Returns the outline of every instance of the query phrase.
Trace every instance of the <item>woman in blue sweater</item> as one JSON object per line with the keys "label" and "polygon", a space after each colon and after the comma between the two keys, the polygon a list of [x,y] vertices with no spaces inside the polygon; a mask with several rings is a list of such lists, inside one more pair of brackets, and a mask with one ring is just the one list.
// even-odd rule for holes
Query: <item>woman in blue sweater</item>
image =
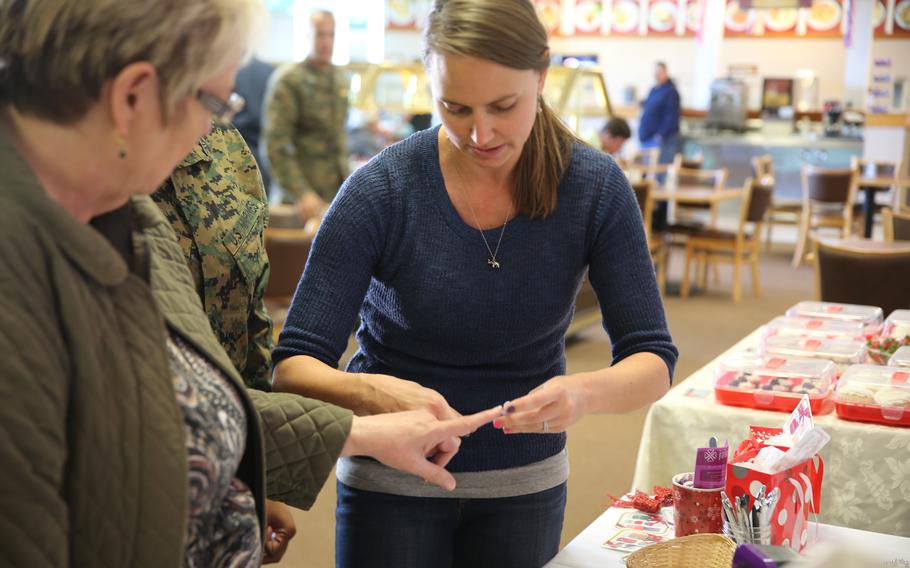
{"label": "woman in blue sweater", "polygon": [[[416,134],[380,154],[346,180],[320,227],[276,350],[274,388],[301,393],[352,408],[358,414],[424,408],[444,419],[511,401],[503,418],[465,438],[448,466],[458,483],[450,493],[364,458],[339,461],[336,548],[337,566],[495,566],[499,568],[541,566],[558,551],[568,479],[565,431],[587,413],[623,413],[649,404],[668,391],[677,354],[667,328],[635,196],[614,160],[578,141],[541,98],[549,62],[547,35],[529,0],[437,0],[425,28],[425,61],[442,126]],[[566,375],[564,335],[573,314],[574,300],[586,270],[601,303],[604,325],[612,340],[612,365],[594,372]],[[344,372],[336,369],[359,312],[358,350]]]}

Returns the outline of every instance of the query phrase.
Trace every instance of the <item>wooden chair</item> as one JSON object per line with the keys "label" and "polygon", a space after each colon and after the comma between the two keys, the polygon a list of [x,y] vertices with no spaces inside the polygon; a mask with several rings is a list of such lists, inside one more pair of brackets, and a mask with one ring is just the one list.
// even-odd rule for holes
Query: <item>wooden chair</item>
{"label": "wooden chair", "polygon": [[[772,229],[775,224],[799,225],[802,203],[801,199],[788,199],[772,197],[772,202],[769,206],[766,221],[767,225],[765,243],[766,249],[770,250],[772,243]],[[754,179],[764,186],[775,186],[775,177],[773,157],[769,154],[753,157],[751,162]]]}
{"label": "wooden chair", "polygon": [[278,229],[300,229],[304,228],[304,224],[301,220],[298,214],[295,206],[287,204],[271,204],[269,207],[269,220],[268,227]]}
{"label": "wooden chair", "polygon": [[894,211],[904,213],[910,213],[910,188],[906,185],[898,186],[898,189],[895,193]]}
{"label": "wooden chair", "polygon": [[910,241],[910,211],[902,213],[894,211],[889,208],[882,209],[882,215],[885,241]]}
{"label": "wooden chair", "polygon": [[658,172],[660,151],[658,147],[643,149],[639,150],[626,159],[618,159],[617,162],[631,180],[636,181],[640,179],[647,179],[652,181],[656,181]]}
{"label": "wooden chair", "polygon": [[266,229],[264,236],[265,246],[270,266],[270,276],[264,293],[265,297],[289,299],[293,295],[306,263],[314,236],[312,232],[301,229],[275,229],[270,227]]}
{"label": "wooden chair", "polygon": [[[772,198],[773,187],[760,184],[751,177],[745,181],[742,193],[738,229],[734,232],[711,229],[690,235],[686,243],[683,280],[680,297],[688,297],[690,284],[690,265],[694,259],[705,265],[712,260],[733,263],[733,300],[737,303],[741,301],[742,295],[741,276],[743,262],[749,262],[751,266],[753,293],[757,298],[760,294],[758,266],[762,225]],[[703,274],[701,285],[707,287],[707,279]],[[752,231],[747,231],[748,224],[752,224]]]}
{"label": "wooden chair", "polygon": [[269,277],[264,294],[264,301],[274,322],[274,332],[276,336],[280,332],[293,296],[307,261],[314,233],[303,229],[284,229],[266,228],[264,235],[265,247],[270,266]]}
{"label": "wooden chair", "polygon": [[820,300],[830,302],[880,306],[885,313],[889,313],[896,309],[910,309],[910,288],[906,285],[910,277],[910,252],[898,251],[874,251],[852,248],[847,244],[834,245],[813,239],[815,254],[816,292]]}
{"label": "wooden chair", "polygon": [[773,157],[769,154],[763,154],[765,155],[755,156],[750,160],[753,172],[753,178],[763,185],[770,185],[773,183],[775,176]]}
{"label": "wooden chair", "polygon": [[674,157],[674,164],[680,167],[688,169],[701,169],[703,166],[703,155],[699,154],[694,156],[685,156],[678,152]]}
{"label": "wooden chair", "polygon": [[666,277],[668,252],[667,233],[655,233],[652,229],[652,222],[654,207],[653,191],[655,186],[653,181],[646,179],[631,183],[643,217],[646,237],[648,241],[649,249],[656,271],[656,276],[660,292],[664,295],[666,288]]}
{"label": "wooden chair", "polygon": [[799,232],[792,263],[795,268],[799,266],[809,248],[810,233],[816,228],[830,228],[838,230],[841,238],[849,237],[852,230],[856,189],[856,171],[851,168],[823,168],[804,164],[801,171],[802,183],[802,208]]}
{"label": "wooden chair", "polygon": [[[725,188],[728,172],[727,168],[707,169],[686,167],[685,162],[680,154],[677,154],[669,175],[672,180],[667,184],[675,184],[675,191],[683,191],[694,188],[703,189],[712,189],[719,192]],[[675,211],[677,219],[668,226],[671,234],[686,234],[709,227],[715,227],[718,215],[719,203],[709,204],[689,204],[677,203]],[[709,221],[707,225],[696,218],[697,212],[709,212]]]}

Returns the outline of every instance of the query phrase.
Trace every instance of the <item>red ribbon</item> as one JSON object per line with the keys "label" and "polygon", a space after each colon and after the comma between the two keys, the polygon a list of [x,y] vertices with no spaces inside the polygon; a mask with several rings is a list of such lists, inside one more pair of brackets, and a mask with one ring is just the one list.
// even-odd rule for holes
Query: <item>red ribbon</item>
{"label": "red ribbon", "polygon": [[672,489],[659,486],[653,486],[653,496],[638,490],[630,497],[627,495],[618,498],[611,495],[607,495],[613,502],[611,507],[628,508],[634,508],[644,512],[655,514],[659,512],[662,507],[670,506],[673,504]]}

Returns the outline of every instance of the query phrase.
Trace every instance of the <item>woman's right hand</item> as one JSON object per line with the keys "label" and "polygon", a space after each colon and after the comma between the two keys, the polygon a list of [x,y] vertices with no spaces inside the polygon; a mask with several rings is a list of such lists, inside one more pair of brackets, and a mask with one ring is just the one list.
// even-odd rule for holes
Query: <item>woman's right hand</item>
{"label": "woman's right hand", "polygon": [[365,374],[360,376],[369,393],[364,397],[363,404],[373,414],[419,410],[427,411],[439,420],[447,420],[456,418],[462,415],[453,409],[439,392],[422,386],[415,382],[387,375],[375,374]]}
{"label": "woman's right hand", "polygon": [[460,437],[467,435],[501,415],[502,407],[498,406],[492,409],[474,414],[441,421],[425,410],[391,413],[354,417],[350,433],[342,451],[342,456],[370,456],[388,466],[410,473],[450,491],[456,487],[455,478],[444,468],[460,448]]}

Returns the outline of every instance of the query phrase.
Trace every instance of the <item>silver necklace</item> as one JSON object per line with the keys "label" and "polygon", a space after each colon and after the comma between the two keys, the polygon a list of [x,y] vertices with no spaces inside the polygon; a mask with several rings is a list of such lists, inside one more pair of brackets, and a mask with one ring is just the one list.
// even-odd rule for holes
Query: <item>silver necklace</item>
{"label": "silver necklace", "polygon": [[472,205],[464,179],[459,169],[454,160],[453,152],[454,144],[447,138],[450,145],[449,154],[453,160],[452,165],[454,170],[462,186],[460,189],[467,203],[469,211],[481,236],[485,246],[490,256],[487,261],[488,266],[493,269],[497,269],[501,268],[500,263],[497,258],[507,224],[511,211],[511,205],[507,210],[506,214],[495,249],[491,247],[482,229]]}

